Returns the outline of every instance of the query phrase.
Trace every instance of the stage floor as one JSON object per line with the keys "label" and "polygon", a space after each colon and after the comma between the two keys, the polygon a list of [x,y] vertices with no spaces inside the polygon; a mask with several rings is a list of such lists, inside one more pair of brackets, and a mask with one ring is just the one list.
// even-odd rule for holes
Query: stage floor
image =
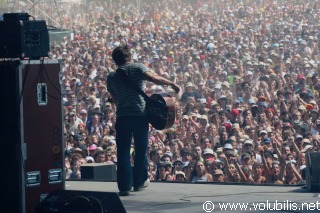
{"label": "stage floor", "polygon": [[[250,185],[233,185],[209,184],[194,184],[172,183],[162,183],[159,182],[151,184],[145,191],[133,192],[128,196],[120,198],[127,212],[132,213],[148,212],[157,213],[182,213],[225,212],[265,212],[268,210],[276,208],[273,212],[308,212],[320,210],[320,199],[318,193],[311,193],[303,189],[299,186],[272,186]],[[116,182],[101,182],[79,181],[66,181],[66,190],[104,191],[109,192],[118,192]],[[202,205],[207,201],[207,205]],[[205,212],[203,206],[207,208]]]}

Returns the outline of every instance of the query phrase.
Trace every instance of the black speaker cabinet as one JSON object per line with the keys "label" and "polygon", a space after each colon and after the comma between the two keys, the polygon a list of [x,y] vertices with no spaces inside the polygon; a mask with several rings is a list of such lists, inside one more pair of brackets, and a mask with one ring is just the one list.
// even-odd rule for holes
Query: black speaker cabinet
{"label": "black speaker cabinet", "polygon": [[11,60],[0,61],[0,84],[1,110],[4,123],[0,129],[1,151],[1,155],[3,159],[0,164],[2,173],[1,178],[1,212],[11,213],[33,213],[35,208],[40,202],[40,200],[53,191],[59,189],[64,189],[64,155],[62,119],[62,106],[60,84],[60,64],[57,60],[43,61],[33,60],[29,61]]}
{"label": "black speaker cabinet", "polygon": [[58,190],[53,192],[40,203],[35,212],[38,213],[57,213],[55,212],[64,213],[102,213],[106,212],[111,213],[125,213],[126,211],[117,193],[105,192],[82,191],[72,190]]}
{"label": "black speaker cabinet", "polygon": [[81,168],[81,179],[101,180],[116,180],[117,178],[116,169],[116,165],[109,165],[102,163],[93,163],[91,164],[85,164],[81,165],[80,170]]}
{"label": "black speaker cabinet", "polygon": [[38,21],[0,21],[0,58],[18,58],[22,59],[25,58],[38,59],[41,57],[47,57],[49,52],[49,35],[46,24],[45,20],[40,20]]}
{"label": "black speaker cabinet", "polygon": [[308,190],[312,192],[320,192],[320,153],[318,152],[308,152],[306,157],[307,159],[306,182]]}

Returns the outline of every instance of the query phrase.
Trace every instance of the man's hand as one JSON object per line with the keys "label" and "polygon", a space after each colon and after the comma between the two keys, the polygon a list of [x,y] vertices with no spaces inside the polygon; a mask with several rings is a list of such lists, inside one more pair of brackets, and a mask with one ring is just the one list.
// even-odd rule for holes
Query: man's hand
{"label": "man's hand", "polygon": [[177,93],[179,93],[181,89],[180,90],[180,86],[174,83],[171,85],[171,86],[173,90]]}

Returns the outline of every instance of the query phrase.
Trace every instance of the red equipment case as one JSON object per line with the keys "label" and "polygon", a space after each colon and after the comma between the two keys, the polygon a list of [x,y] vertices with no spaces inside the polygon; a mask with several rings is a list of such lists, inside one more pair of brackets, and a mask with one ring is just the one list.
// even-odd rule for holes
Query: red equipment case
{"label": "red equipment case", "polygon": [[8,171],[7,175],[1,178],[6,182],[4,193],[6,194],[4,208],[2,212],[12,212],[33,213],[35,208],[45,196],[55,190],[64,189],[65,182],[63,131],[61,81],[61,64],[56,60],[25,60],[21,61],[17,60],[0,61],[0,79],[1,97],[7,100],[8,105],[0,107],[6,111],[5,120],[8,120],[8,124],[3,126],[1,132],[1,146],[8,148],[11,146],[14,152],[4,154],[12,164],[6,166],[4,162],[1,165],[1,171]]}

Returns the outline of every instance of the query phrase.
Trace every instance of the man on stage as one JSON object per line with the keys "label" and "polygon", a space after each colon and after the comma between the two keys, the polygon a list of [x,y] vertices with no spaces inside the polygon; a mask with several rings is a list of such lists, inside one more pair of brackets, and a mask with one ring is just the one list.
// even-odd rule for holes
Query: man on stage
{"label": "man on stage", "polygon": [[[117,180],[120,196],[127,196],[133,186],[134,191],[139,191],[147,187],[149,182],[148,177],[148,160],[147,156],[148,136],[149,124],[146,112],[146,103],[143,97],[129,85],[124,80],[119,72],[124,72],[135,85],[142,89],[144,88],[144,80],[150,81],[159,85],[168,85],[172,87],[177,94],[180,90],[180,87],[175,83],[165,78],[152,73],[151,70],[141,63],[131,63],[131,53],[128,46],[119,46],[114,49],[112,53],[112,57],[118,67],[117,71],[108,75],[107,82],[107,88],[111,95],[113,100],[113,103],[116,104],[116,122],[115,126],[116,132],[116,138],[118,162],[117,167]],[[130,157],[130,150],[132,138],[133,136],[135,149],[134,164],[134,169],[131,168]]]}

